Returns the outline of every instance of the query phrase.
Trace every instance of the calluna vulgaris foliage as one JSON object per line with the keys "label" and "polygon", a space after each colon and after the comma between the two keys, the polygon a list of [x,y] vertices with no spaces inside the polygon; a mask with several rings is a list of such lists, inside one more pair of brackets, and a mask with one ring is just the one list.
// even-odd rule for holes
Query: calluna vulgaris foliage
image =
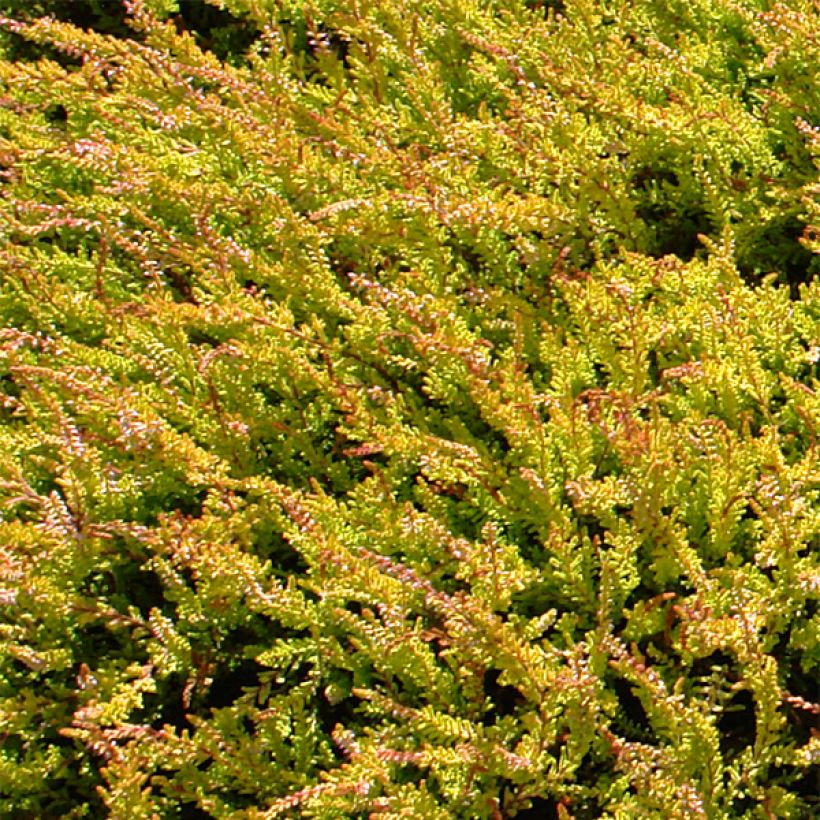
{"label": "calluna vulgaris foliage", "polygon": [[[817,815],[820,503],[820,83],[820,10],[813,0],[566,0],[212,0],[219,9],[173,0],[128,0],[123,11],[85,2],[92,30],[67,23],[69,3],[4,1],[0,91],[0,812],[4,817],[231,818],[807,818]],[[195,23],[218,12],[222,40]]]}

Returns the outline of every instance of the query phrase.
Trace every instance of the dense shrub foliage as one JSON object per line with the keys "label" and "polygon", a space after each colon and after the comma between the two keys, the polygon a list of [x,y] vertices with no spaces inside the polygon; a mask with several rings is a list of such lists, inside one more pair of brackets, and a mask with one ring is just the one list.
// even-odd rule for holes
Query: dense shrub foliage
{"label": "dense shrub foliage", "polygon": [[156,818],[807,818],[817,813],[820,505],[820,84],[820,14],[812,0],[566,0],[217,0],[212,4],[132,0],[121,14],[103,2],[4,2],[0,98],[0,800],[2,816]]}

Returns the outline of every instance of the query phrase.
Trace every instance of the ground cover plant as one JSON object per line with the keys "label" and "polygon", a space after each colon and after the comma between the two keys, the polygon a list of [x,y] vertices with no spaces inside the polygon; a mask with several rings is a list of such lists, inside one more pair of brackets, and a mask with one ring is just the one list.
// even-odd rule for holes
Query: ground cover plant
{"label": "ground cover plant", "polygon": [[820,11],[813,1],[258,0],[0,3],[0,536],[0,815],[12,818],[808,818],[817,815],[820,495],[820,165]]}

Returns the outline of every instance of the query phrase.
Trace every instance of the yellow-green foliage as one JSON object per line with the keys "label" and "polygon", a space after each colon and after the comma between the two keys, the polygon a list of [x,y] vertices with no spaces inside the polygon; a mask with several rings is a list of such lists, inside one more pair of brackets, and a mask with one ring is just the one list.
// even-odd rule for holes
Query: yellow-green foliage
{"label": "yellow-green foliage", "polygon": [[255,38],[250,51],[222,62],[180,24],[175,0],[130,1],[131,41],[49,19],[2,21],[10,56],[23,40],[41,57],[0,61],[0,814],[5,817],[228,818],[807,818],[816,814],[820,572],[820,325],[818,157],[820,153],[820,16],[814,1],[606,0],[214,0]]}

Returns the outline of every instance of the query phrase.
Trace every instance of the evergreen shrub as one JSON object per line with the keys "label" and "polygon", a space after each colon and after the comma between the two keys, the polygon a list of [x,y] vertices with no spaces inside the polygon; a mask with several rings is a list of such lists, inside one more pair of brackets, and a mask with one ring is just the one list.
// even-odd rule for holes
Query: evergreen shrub
{"label": "evergreen shrub", "polygon": [[820,16],[812,0],[565,0],[217,0],[207,7],[168,0],[128,0],[122,16],[98,1],[70,23],[71,3],[4,1],[0,101],[0,814],[12,818],[727,818],[811,818],[817,807],[820,544],[820,84]]}

